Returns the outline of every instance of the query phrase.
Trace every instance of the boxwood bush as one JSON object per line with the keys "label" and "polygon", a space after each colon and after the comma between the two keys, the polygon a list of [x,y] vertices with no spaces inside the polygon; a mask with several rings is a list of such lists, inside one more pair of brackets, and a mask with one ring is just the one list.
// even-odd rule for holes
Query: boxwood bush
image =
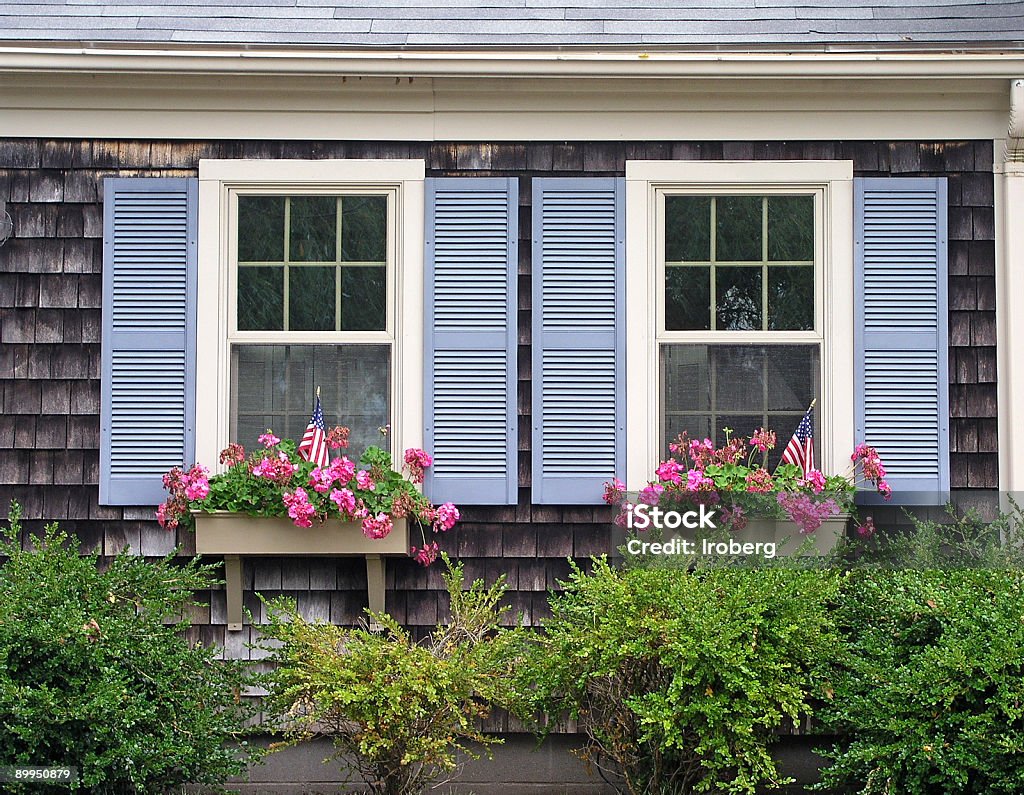
{"label": "boxwood bush", "polygon": [[823,665],[834,653],[838,640],[827,605],[838,595],[839,575],[825,570],[710,568],[702,570],[643,568],[617,570],[598,560],[591,575],[575,568],[562,593],[551,596],[553,615],[535,640],[533,652],[518,671],[522,714],[541,714],[549,722],[567,712],[588,739],[582,755],[622,792],[632,795],[702,792],[753,793],[758,786],[783,784],[768,748],[781,724],[797,721],[814,696],[824,694]]}
{"label": "boxwood bush", "polygon": [[846,736],[832,751],[833,763],[824,773],[824,786],[845,786],[863,794],[898,793],[909,795],[1024,793],[1024,573],[1020,569],[985,569],[907,570],[869,569],[852,572],[836,615],[844,638],[834,678],[834,694],[818,712],[827,729]]}
{"label": "boxwood bush", "polygon": [[[50,525],[42,537],[30,536],[24,550],[19,542],[19,515],[15,506],[9,526],[0,535],[0,683],[0,766],[74,766],[80,778],[69,789],[100,793],[160,793],[179,790],[185,782],[216,784],[241,771],[254,752],[242,739],[248,710],[239,695],[246,681],[239,665],[215,660],[215,649],[189,645],[182,634],[188,623],[179,618],[196,590],[210,587],[213,569],[193,562],[177,567],[169,558],[156,563],[121,553],[100,567],[96,555],[79,556],[77,541]],[[45,788],[32,783],[24,791],[39,792]],[[3,791],[19,791],[9,782]],[[68,792],[66,785],[52,791]]]}

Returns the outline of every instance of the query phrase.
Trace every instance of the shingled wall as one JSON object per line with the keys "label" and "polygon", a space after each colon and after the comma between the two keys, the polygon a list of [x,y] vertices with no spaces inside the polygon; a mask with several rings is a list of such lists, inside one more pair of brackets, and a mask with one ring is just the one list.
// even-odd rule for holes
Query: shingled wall
{"label": "shingled wall", "polygon": [[[195,176],[200,158],[424,158],[431,176],[520,176],[519,344],[520,488],[518,507],[464,509],[464,522],[443,541],[448,552],[465,561],[470,577],[508,575],[512,619],[534,624],[547,613],[545,592],[568,573],[567,556],[582,558],[609,550],[604,508],[530,506],[531,224],[529,179],[533,176],[622,175],[627,159],[853,159],[857,176],[948,176],[949,183],[951,485],[978,495],[997,488],[995,261],[991,142],[914,143],[832,142],[768,143],[546,143],[512,144],[289,142],[181,142],[0,140],[0,195],[8,199],[16,235],[0,251],[0,505],[14,498],[23,504],[29,530],[56,519],[78,536],[83,548],[110,554],[126,545],[148,557],[166,554],[178,543],[185,555],[195,550],[190,533],[168,534],[151,521],[151,512],[98,506],[99,386],[102,237],[102,179],[109,176]],[[246,565],[246,605],[259,615],[259,604],[251,592],[294,594],[304,612],[340,623],[353,623],[367,602],[362,561],[334,559],[253,560]],[[388,609],[399,621],[421,630],[433,624],[445,608],[439,573],[398,559],[388,563]],[[194,638],[227,646],[229,655],[247,657],[250,629],[227,633],[223,591],[216,591],[195,615]]]}

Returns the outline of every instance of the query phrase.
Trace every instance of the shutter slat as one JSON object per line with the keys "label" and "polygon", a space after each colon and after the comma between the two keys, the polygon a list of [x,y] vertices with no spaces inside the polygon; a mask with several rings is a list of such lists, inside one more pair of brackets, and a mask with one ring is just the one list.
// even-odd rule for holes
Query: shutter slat
{"label": "shutter slat", "polygon": [[516,504],[518,469],[516,454],[516,297],[518,184],[516,179],[428,178],[426,186],[426,371],[425,386],[426,444],[434,459],[424,490],[434,501],[451,501],[464,504]]}
{"label": "shutter slat", "polygon": [[600,504],[605,482],[624,473],[624,361],[623,284],[624,243],[623,180],[612,178],[538,178],[533,180],[533,443],[533,502],[537,504]]}
{"label": "shutter slat", "polygon": [[161,475],[171,468],[191,463],[194,455],[194,393],[197,179],[112,178],[104,180],[104,274],[100,486],[101,505],[154,506],[165,498]]}
{"label": "shutter slat", "polygon": [[[891,178],[855,180],[856,210],[856,436],[877,448],[886,466],[895,504],[942,504],[949,498],[949,475],[947,343],[946,183],[944,179]],[[867,492],[859,496],[862,502],[878,502],[878,496]]]}

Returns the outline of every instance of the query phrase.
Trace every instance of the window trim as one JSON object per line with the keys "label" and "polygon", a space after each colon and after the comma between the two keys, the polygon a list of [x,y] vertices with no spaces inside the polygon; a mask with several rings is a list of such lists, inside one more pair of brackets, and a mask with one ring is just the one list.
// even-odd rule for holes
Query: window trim
{"label": "window trim", "polygon": [[[196,396],[217,395],[215,400],[198,400],[196,416],[196,459],[216,470],[218,453],[229,441],[230,399],[230,342],[281,342],[285,333],[289,342],[304,344],[319,342],[388,342],[392,344],[391,406],[392,414],[391,450],[393,457],[406,448],[423,446],[423,357],[424,192],[425,160],[201,160],[199,166],[199,231],[198,254],[197,339],[215,341],[197,348]],[[232,211],[238,192],[264,191],[297,194],[307,193],[356,192],[361,189],[393,192],[395,212],[393,262],[388,297],[389,320],[386,332],[237,332],[232,325],[234,308],[232,254],[238,242],[231,239],[235,221]]]}
{"label": "window trim", "polygon": [[[769,332],[773,342],[821,342],[822,393],[815,419],[821,454],[820,466],[828,475],[846,470],[844,459],[853,448],[854,416],[853,276],[853,162],[848,160],[826,161],[626,161],[626,315],[629,332],[627,336],[627,436],[626,485],[631,490],[642,488],[652,477],[660,457],[660,412],[659,345],[663,342],[709,342],[715,333],[714,341],[736,343],[763,341]],[[816,329],[812,332],[719,331],[715,332],[661,332],[664,304],[659,278],[662,268],[663,230],[658,229],[665,192],[780,194],[795,191],[820,192],[821,211],[816,210],[816,246],[822,255],[820,284],[816,284]],[[779,437],[786,437],[790,430],[778,428]]]}

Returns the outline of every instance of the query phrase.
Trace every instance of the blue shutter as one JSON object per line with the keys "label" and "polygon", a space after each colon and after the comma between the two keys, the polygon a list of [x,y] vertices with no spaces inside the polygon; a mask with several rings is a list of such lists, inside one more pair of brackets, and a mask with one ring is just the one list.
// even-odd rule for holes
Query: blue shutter
{"label": "blue shutter", "polygon": [[[877,448],[886,466],[895,504],[931,505],[944,503],[949,498],[949,427],[947,337],[947,195],[945,178],[875,178],[855,180],[856,375],[855,394],[856,438]],[[876,502],[877,495],[864,494],[863,502]]]}
{"label": "blue shutter", "polygon": [[434,458],[424,488],[432,500],[474,505],[516,503],[518,482],[516,345],[517,341],[518,181],[513,178],[435,178],[426,180],[425,445]]}
{"label": "blue shutter", "polygon": [[104,181],[104,231],[101,396],[100,504],[110,505],[154,506],[165,498],[160,476],[173,467],[191,463],[194,455],[195,371],[196,225],[197,179],[135,179],[109,178]]}
{"label": "blue shutter", "polygon": [[533,462],[533,503],[538,504],[600,504],[605,482],[623,476],[625,451],[624,436],[624,217],[623,207],[625,184],[621,178],[541,178],[533,180]]}

